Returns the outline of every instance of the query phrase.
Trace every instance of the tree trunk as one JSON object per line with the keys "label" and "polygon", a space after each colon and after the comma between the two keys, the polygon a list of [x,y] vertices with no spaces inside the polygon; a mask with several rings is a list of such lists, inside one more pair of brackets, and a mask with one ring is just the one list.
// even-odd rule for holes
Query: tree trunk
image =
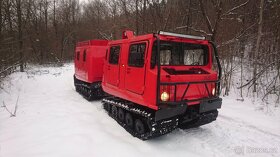
{"label": "tree trunk", "polygon": [[192,20],[191,17],[192,2],[192,0],[189,0],[188,12],[187,19],[187,24],[186,33],[189,34],[190,34],[189,27],[191,27],[191,25],[192,21],[190,20]]}
{"label": "tree trunk", "polygon": [[146,24],[147,26],[146,20],[146,16],[147,4],[147,0],[142,0],[144,1],[143,6],[143,10],[142,21],[143,19],[142,24],[142,29],[143,33],[144,33],[148,32],[146,30]]}
{"label": "tree trunk", "polygon": [[116,1],[113,1],[113,23],[112,38],[114,40],[116,40],[117,36],[116,38],[116,31],[117,33],[116,26],[116,20],[117,6]]}
{"label": "tree trunk", "polygon": [[140,34],[139,33],[139,19],[138,21],[139,16],[138,5],[138,0],[136,0],[135,4],[136,16],[136,35]]}
{"label": "tree trunk", "polygon": [[45,0],[44,12],[45,24],[45,31],[47,32],[45,32],[47,35],[48,27],[48,2],[49,1]]}
{"label": "tree trunk", "polygon": [[2,14],[3,0],[0,0],[0,43],[2,39],[2,31],[3,25]]}
{"label": "tree trunk", "polygon": [[58,36],[57,30],[56,17],[56,0],[54,0],[53,3],[53,25],[55,33],[55,36],[57,40],[57,34]]}
{"label": "tree trunk", "polygon": [[259,53],[261,38],[262,34],[263,18],[264,2],[264,0],[260,0],[259,16],[258,29],[256,45],[256,49],[255,50],[253,60],[254,58],[253,64],[254,62],[253,77],[253,81],[254,79],[253,84],[254,84],[253,87],[253,92],[256,92],[257,90],[257,85],[256,80],[258,67],[257,63],[258,65],[259,55],[261,53]]}
{"label": "tree trunk", "polygon": [[21,0],[17,0],[16,3],[17,17],[18,33],[18,47],[20,58],[19,57],[20,67],[20,72],[24,72],[24,67],[23,63],[24,65],[23,58],[23,47],[22,32],[22,15]]}

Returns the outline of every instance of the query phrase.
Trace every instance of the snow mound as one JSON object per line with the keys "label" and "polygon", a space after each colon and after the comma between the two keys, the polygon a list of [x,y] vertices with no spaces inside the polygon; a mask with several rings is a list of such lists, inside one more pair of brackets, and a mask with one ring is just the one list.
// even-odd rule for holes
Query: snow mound
{"label": "snow mound", "polygon": [[[44,68],[35,66],[24,73],[15,73],[8,77],[4,82],[3,89],[0,89],[0,134],[0,157],[17,157],[21,156],[36,157],[77,157],[108,156],[121,157],[140,156],[167,157],[174,156],[178,157],[197,156],[280,156],[280,114],[279,109],[275,108],[271,111],[266,113],[256,109],[255,105],[246,98],[244,102],[236,101],[235,96],[223,98],[223,105],[218,118],[215,122],[195,129],[183,130],[178,129],[167,135],[147,141],[142,141],[133,137],[128,133],[111,118],[105,112],[102,108],[100,101],[88,102],[83,97],[76,93],[73,84],[73,64],[67,64],[62,67],[54,67]],[[7,109],[13,112],[15,107],[17,103],[17,111],[15,117],[11,117]],[[3,101],[6,107],[3,107]]]}

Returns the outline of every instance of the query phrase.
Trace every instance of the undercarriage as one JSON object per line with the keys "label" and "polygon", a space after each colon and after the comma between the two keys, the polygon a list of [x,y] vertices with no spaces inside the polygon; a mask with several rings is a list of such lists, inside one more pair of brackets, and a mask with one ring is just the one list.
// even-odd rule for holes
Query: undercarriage
{"label": "undercarriage", "polygon": [[197,112],[196,107],[192,107],[188,108],[184,114],[161,120],[155,120],[155,115],[157,111],[145,108],[139,105],[119,98],[113,97],[107,97],[102,100],[103,106],[109,115],[114,119],[126,130],[133,136],[138,138],[142,140],[146,140],[166,134],[176,129],[176,128],[187,129],[200,126],[211,122],[217,119],[218,113],[217,109],[203,113]]}
{"label": "undercarriage", "polygon": [[89,101],[94,100],[100,99],[104,97],[105,95],[104,91],[103,91],[101,86],[101,82],[88,83],[83,81],[79,80],[74,76],[74,83],[76,91],[82,95],[83,97]]}

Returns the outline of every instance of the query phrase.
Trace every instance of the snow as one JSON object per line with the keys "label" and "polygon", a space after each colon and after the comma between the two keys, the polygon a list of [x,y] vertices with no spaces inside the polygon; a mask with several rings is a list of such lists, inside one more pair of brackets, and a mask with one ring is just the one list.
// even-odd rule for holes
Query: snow
{"label": "snow", "polygon": [[258,104],[254,103],[247,97],[244,102],[236,100],[237,96],[234,94],[228,97],[224,97],[222,109],[219,110],[219,116],[216,122],[194,129],[184,130],[178,129],[167,135],[147,141],[142,141],[133,137],[128,133],[111,118],[105,112],[102,108],[100,101],[89,102],[84,99],[75,91],[73,83],[73,64],[67,64],[62,67],[39,67],[35,66],[24,73],[15,73],[8,77],[4,82],[4,89],[0,89],[0,100],[1,106],[4,101],[8,109],[13,112],[15,107],[17,98],[19,97],[16,117],[11,117],[4,107],[0,107],[0,153],[0,157],[17,157],[21,156],[36,157],[74,157],[81,156],[85,157],[100,156],[109,156],[120,157],[137,156],[141,157],[146,156],[161,157],[174,156],[178,157],[185,156],[270,156],[280,156],[280,113],[279,108],[268,106],[264,109],[260,109]]}

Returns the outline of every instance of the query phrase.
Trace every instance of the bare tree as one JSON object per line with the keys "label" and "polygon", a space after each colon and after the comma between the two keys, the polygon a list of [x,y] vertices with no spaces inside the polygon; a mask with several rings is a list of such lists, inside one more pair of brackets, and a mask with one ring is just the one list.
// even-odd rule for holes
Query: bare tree
{"label": "bare tree", "polygon": [[24,65],[23,65],[24,63],[23,58],[24,60],[23,52],[24,54],[23,45],[23,41],[22,24],[22,1],[20,0],[16,0],[16,4],[17,16],[17,21],[18,37],[18,49],[20,57],[19,59],[20,63],[20,71],[23,72],[24,70]]}
{"label": "bare tree", "polygon": [[262,34],[263,18],[264,2],[264,0],[260,0],[259,14],[258,29],[257,37],[256,46],[255,50],[253,54],[254,56],[253,55],[254,62],[253,79],[253,92],[256,92],[257,90],[257,83],[256,85],[257,77],[257,71],[258,67],[257,64],[259,63],[257,63],[259,59],[259,53],[261,38]]}
{"label": "bare tree", "polygon": [[[203,35],[217,43],[223,68],[223,90],[225,95],[229,95],[232,88],[239,88],[241,97],[255,93],[264,98],[264,100],[272,95],[278,98],[278,104],[280,100],[280,57],[279,53],[280,47],[280,2],[259,0],[257,4],[251,0],[224,1],[220,0],[203,1],[185,0],[94,0],[85,3],[78,0],[0,0],[0,79],[17,70],[18,65],[20,67],[20,71],[24,71],[24,65],[29,62],[45,64],[54,63],[72,60],[76,41],[95,39],[119,39],[124,28],[134,30],[137,34],[154,33],[160,30],[197,35]],[[236,79],[236,74],[241,77]],[[241,83],[236,81],[240,79]]]}

